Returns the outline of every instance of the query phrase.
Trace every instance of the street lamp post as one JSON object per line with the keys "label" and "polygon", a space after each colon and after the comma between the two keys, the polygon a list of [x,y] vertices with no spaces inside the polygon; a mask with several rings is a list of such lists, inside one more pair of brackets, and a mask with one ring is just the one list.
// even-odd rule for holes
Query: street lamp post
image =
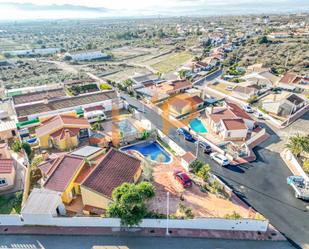
{"label": "street lamp post", "polygon": [[167,192],[167,208],[166,223],[166,235],[169,235],[169,192]]}
{"label": "street lamp post", "polygon": [[200,144],[199,136],[197,136],[197,140],[196,145],[197,146],[196,149],[196,158],[198,158],[199,150],[199,142]]}

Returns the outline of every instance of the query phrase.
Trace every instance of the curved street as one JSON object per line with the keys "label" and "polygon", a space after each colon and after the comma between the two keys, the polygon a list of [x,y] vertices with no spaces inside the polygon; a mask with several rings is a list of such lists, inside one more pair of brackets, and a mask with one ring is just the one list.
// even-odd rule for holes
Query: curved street
{"label": "curved street", "polygon": [[[224,168],[210,160],[209,156],[203,153],[199,153],[199,159],[201,159],[210,165],[213,172],[229,185],[233,189],[236,194],[262,214],[282,233],[289,239],[303,248],[309,245],[309,203],[295,198],[292,190],[286,183],[286,179],[291,173],[277,152],[271,151],[265,147],[275,142],[277,143],[279,139],[271,129],[267,126],[267,130],[271,135],[269,139],[254,149],[258,159],[254,162],[241,165]],[[123,93],[122,95],[128,103],[136,107],[140,110],[145,110],[144,116],[152,122],[157,127],[162,129],[162,117],[142,103],[131,97]],[[176,134],[176,128],[170,128],[168,136],[184,149],[195,154],[195,145],[186,141],[181,137]],[[174,127],[172,123],[170,127]]]}

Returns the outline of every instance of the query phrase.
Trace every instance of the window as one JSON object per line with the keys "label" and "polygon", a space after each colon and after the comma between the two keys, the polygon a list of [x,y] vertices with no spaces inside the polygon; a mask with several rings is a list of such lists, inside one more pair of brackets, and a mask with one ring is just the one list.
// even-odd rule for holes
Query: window
{"label": "window", "polygon": [[7,183],[6,179],[1,178],[0,181],[0,187],[7,185]]}

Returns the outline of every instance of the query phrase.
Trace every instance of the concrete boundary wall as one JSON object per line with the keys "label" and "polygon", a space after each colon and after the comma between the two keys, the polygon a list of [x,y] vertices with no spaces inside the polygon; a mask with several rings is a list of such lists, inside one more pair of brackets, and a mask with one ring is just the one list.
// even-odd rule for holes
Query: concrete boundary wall
{"label": "concrete boundary wall", "polygon": [[298,161],[292,153],[292,152],[288,150],[284,150],[280,155],[287,165],[292,173],[296,176],[301,176],[305,179],[309,181],[309,179],[308,175],[304,171],[302,167],[299,163]]}
{"label": "concrete boundary wall", "polygon": [[23,225],[22,219],[21,219],[20,215],[10,215],[0,214],[0,226],[5,226],[5,225],[9,226],[10,225],[15,226],[19,226]]}
{"label": "concrete boundary wall", "polygon": [[166,143],[174,150],[172,151],[175,151],[178,156],[183,156],[186,152],[186,151],[182,149],[179,145],[172,140],[160,130],[157,127],[156,129],[160,138]]}
{"label": "concrete boundary wall", "polygon": [[[48,226],[71,227],[99,227],[120,228],[120,219],[114,218],[86,217],[53,217],[41,215],[29,215],[23,218],[23,222],[19,215],[0,215],[0,226],[21,226],[25,225],[27,226],[31,225],[36,226]],[[232,219],[210,218],[199,218],[201,219],[184,220],[168,219],[168,225],[169,229],[194,229],[217,230],[242,231],[255,231],[266,232],[269,224],[267,220],[239,219],[234,220]],[[144,219],[138,227],[141,228],[166,228],[167,224],[167,219]]]}
{"label": "concrete boundary wall", "polygon": [[264,127],[262,130],[258,132],[255,136],[251,137],[247,142],[246,140],[246,145],[249,147],[257,141],[257,140],[266,135],[266,130]]}

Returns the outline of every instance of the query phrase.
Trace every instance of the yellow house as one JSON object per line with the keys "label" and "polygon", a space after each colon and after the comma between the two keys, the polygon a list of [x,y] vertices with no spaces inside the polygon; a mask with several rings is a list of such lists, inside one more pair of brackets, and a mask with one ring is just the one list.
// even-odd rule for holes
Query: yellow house
{"label": "yellow house", "polygon": [[195,111],[204,104],[204,102],[200,97],[196,96],[191,96],[186,94],[183,94],[176,96],[170,101],[168,106],[170,114],[176,117],[179,116],[191,113],[191,112]]}
{"label": "yellow house", "polygon": [[50,148],[54,147],[60,150],[65,150],[76,147],[79,142],[79,138],[84,137],[88,137],[88,130],[90,126],[89,122],[83,118],[79,118],[71,116],[63,115],[57,115],[42,121],[40,126],[36,128],[36,135],[40,144],[40,148]]}
{"label": "yellow house", "polygon": [[85,207],[84,209],[91,213],[91,210],[100,209],[105,209],[109,206],[107,205],[112,202],[112,191],[117,187],[126,182],[132,183],[136,183],[139,179],[141,175],[142,171],[141,166],[141,161],[127,154],[117,150],[113,148],[109,151],[88,176],[81,185],[81,192],[83,203]]}
{"label": "yellow house", "polygon": [[53,190],[61,193],[62,203],[69,204],[79,196],[81,196],[85,213],[96,213],[92,210],[102,210],[107,208],[108,204],[112,201],[111,197],[113,189],[125,182],[136,183],[139,179],[142,172],[141,165],[141,161],[116,149],[112,149],[104,155],[104,150],[98,147],[86,146],[71,153],[58,157],[50,158],[42,163],[38,166],[42,173],[44,178],[44,182],[43,187],[47,189]]}
{"label": "yellow house", "polygon": [[39,169],[40,169],[43,175],[44,179],[44,188],[60,192],[62,193],[61,196],[64,204],[70,204],[72,200],[81,194],[80,188],[80,184],[84,179],[91,171],[97,163],[97,161],[101,159],[105,151],[100,148],[90,146],[86,146],[69,154],[54,158],[50,158],[39,165]]}

